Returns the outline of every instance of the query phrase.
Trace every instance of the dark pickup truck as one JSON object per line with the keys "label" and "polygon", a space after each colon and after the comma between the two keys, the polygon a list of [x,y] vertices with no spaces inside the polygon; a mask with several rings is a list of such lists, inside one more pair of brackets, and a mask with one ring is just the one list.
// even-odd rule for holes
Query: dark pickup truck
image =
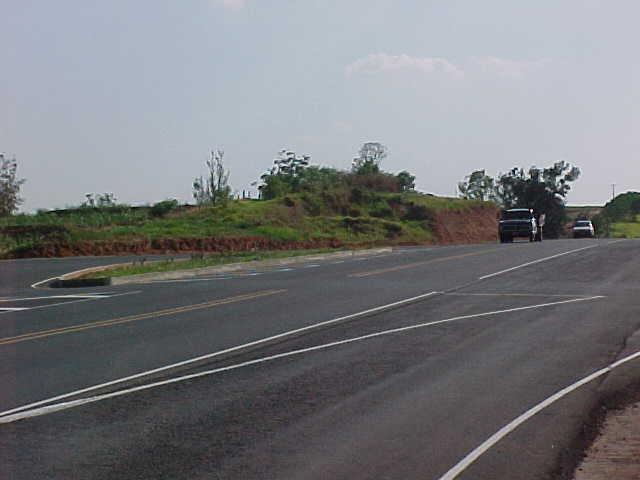
{"label": "dark pickup truck", "polygon": [[501,243],[512,242],[514,238],[528,238],[530,242],[542,240],[542,226],[544,223],[544,215],[536,216],[532,209],[510,209],[502,212],[499,222],[498,230],[499,238]]}

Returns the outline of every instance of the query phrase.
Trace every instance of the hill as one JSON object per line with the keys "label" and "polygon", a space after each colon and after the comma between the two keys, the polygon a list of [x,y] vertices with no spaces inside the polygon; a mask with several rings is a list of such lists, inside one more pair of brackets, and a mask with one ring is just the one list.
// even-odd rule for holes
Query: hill
{"label": "hill", "polygon": [[495,239],[496,207],[492,203],[439,197],[415,192],[390,193],[363,189],[344,190],[337,189],[314,195],[294,193],[270,200],[232,200],[222,206],[177,206],[169,201],[162,207],[134,207],[123,205],[98,208],[84,207],[12,216],[0,220],[0,255],[6,258],[187,252],[228,252],[270,250],[294,250],[318,248],[353,248],[365,246],[481,242]]}
{"label": "hill", "polygon": [[605,205],[600,213],[593,218],[594,224],[596,231],[603,235],[618,238],[631,238],[640,237],[640,192],[627,192],[617,196]]}

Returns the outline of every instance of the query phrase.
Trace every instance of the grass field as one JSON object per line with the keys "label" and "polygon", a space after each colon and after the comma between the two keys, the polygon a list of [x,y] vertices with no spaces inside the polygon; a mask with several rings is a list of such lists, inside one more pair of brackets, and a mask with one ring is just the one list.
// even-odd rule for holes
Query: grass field
{"label": "grass field", "polygon": [[610,229],[610,236],[614,238],[640,238],[640,216],[636,218],[636,222],[619,222],[611,224]]}

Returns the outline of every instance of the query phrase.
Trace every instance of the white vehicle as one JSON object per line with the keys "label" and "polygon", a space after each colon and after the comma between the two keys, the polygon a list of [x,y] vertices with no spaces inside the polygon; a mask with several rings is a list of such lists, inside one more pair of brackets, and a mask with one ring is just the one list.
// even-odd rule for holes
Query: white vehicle
{"label": "white vehicle", "polygon": [[593,225],[591,221],[587,220],[577,220],[574,225],[572,229],[573,238],[588,237],[594,237],[595,233]]}

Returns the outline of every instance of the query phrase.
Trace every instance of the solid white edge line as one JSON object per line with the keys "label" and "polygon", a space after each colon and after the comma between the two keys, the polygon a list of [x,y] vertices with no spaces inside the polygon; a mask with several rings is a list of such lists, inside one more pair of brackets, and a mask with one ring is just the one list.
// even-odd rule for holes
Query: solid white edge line
{"label": "solid white edge line", "polygon": [[616,368],[640,357],[640,350],[599,370],[583,378],[559,391],[528,410],[496,432],[484,442],[466,456],[457,464],[437,480],[454,480],[470,466],[481,456],[496,444],[533,416],[577,389],[610,372]]}
{"label": "solid white edge line", "polygon": [[239,345],[208,354],[191,358],[186,360],[142,372],[118,379],[113,380],[42,400],[8,410],[0,413],[0,416],[8,415],[13,413],[82,394],[144,377],[172,369],[211,359],[219,356],[284,338],[317,328],[385,310],[417,301],[436,294],[436,291],[423,294],[351,314],[292,330]]}
{"label": "solid white edge line", "polygon": [[18,297],[4,298],[0,299],[0,302],[21,301],[42,300],[53,299],[76,298],[107,298],[113,295],[110,293],[89,293],[85,294],[80,294],[58,295],[31,297],[18,298]]}
{"label": "solid white edge line", "polygon": [[556,258],[588,249],[597,247],[599,245],[597,244],[580,248],[564,252],[547,257],[539,259],[516,266],[493,273],[479,277],[479,280],[483,280],[516,270],[522,268],[535,264]]}
{"label": "solid white edge line", "polygon": [[158,387],[216,374],[249,366],[268,362],[278,359],[302,354],[388,335],[472,318],[482,317],[572,303],[575,303],[603,298],[599,295],[594,297],[575,299],[527,306],[460,316],[381,331],[365,335],[277,354],[219,368],[173,378],[114,392],[46,406],[27,410],[28,406],[21,407],[5,412],[0,413],[0,424],[13,422],[71,408]]}
{"label": "solid white edge line", "polygon": [[[63,298],[78,298],[78,299],[65,302],[51,303],[30,307],[26,307],[18,309],[14,309],[14,311],[38,310],[48,308],[68,305],[102,299],[111,298],[122,296],[142,293],[141,289],[136,291],[124,292],[123,293],[106,295],[88,295],[77,297],[72,296],[68,297],[60,297]],[[10,311],[1,311],[6,309],[0,306],[0,313],[10,313]]]}

